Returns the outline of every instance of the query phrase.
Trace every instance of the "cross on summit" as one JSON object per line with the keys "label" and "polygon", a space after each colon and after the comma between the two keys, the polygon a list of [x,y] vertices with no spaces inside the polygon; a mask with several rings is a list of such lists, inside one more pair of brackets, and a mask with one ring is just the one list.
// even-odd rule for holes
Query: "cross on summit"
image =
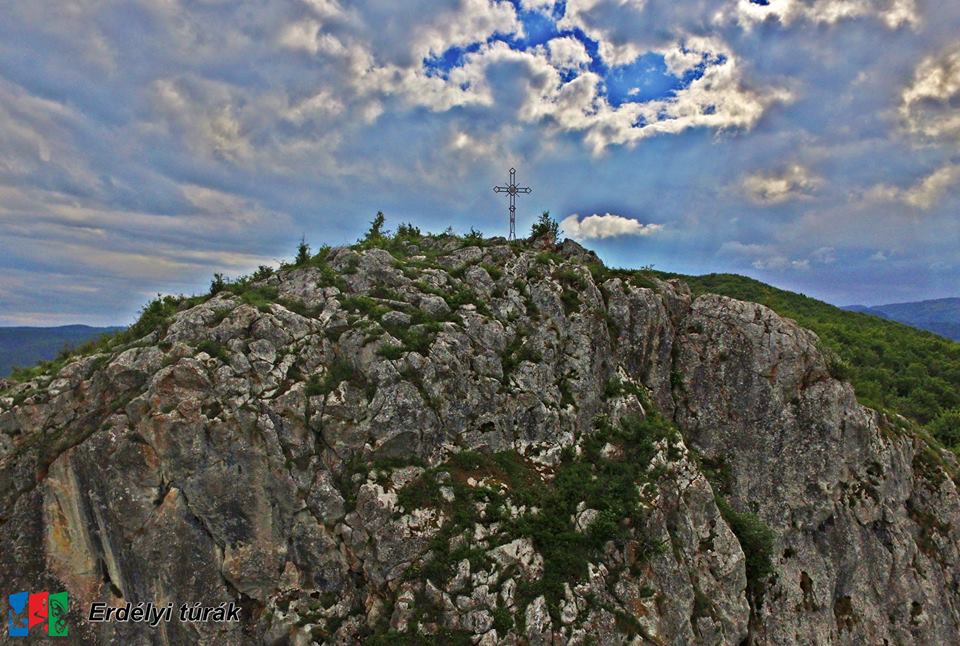
{"label": "cross on summit", "polygon": [[532,192],[531,187],[518,187],[516,184],[516,168],[511,168],[509,172],[509,182],[507,186],[496,186],[493,190],[498,193],[507,193],[509,196],[509,211],[510,223],[509,240],[516,240],[515,229],[516,197],[520,193],[527,194]]}

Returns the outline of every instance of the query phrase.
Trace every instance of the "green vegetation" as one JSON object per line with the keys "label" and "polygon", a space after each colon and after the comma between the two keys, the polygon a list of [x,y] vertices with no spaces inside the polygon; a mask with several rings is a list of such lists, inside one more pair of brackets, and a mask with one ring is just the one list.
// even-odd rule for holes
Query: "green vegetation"
{"label": "green vegetation", "polygon": [[[544,574],[539,580],[518,584],[518,607],[522,608],[536,596],[546,595],[551,614],[558,618],[563,595],[563,584],[582,581],[587,573],[587,564],[598,557],[607,541],[641,540],[641,554],[651,555],[663,547],[636,533],[645,521],[638,484],[655,480],[660,472],[648,469],[658,440],[678,438],[674,427],[654,413],[645,419],[628,415],[616,427],[600,417],[593,433],[582,438],[580,454],[566,450],[551,482],[546,483],[535,469],[513,450],[492,454],[464,451],[452,456],[447,463],[430,469],[398,492],[398,505],[406,510],[423,507],[444,508],[450,520],[431,543],[431,560],[420,568],[413,568],[407,575],[430,579],[439,585],[453,576],[458,561],[469,559],[473,568],[485,568],[489,559],[484,551],[473,549],[454,540],[479,522],[482,507],[485,523],[500,522],[502,543],[517,537],[529,537],[544,560]],[[581,503],[598,513],[587,528],[578,530],[574,521]],[[513,517],[508,506],[527,508],[527,513]],[[513,619],[502,615],[496,621],[508,626]],[[607,443],[617,448],[611,455],[603,452]],[[485,484],[468,487],[468,477]]]}
{"label": "green vegetation", "polygon": [[772,530],[755,514],[748,512],[738,512],[719,494],[715,493],[716,504],[722,516],[737,537],[745,556],[745,565],[748,588],[758,606],[762,604],[763,588],[767,578],[774,572],[771,559],[775,536]]}
{"label": "green vegetation", "polygon": [[525,361],[538,362],[542,359],[541,353],[529,342],[525,336],[518,332],[509,343],[501,360],[503,374],[503,378],[505,382],[521,363]]}
{"label": "green vegetation", "polygon": [[212,340],[204,340],[197,345],[197,350],[205,353],[220,360],[225,363],[229,363],[229,356],[225,347],[221,344]]}
{"label": "green vegetation", "polygon": [[322,378],[317,375],[311,375],[308,379],[306,386],[305,393],[305,397],[326,396],[334,390],[341,383],[345,381],[356,381],[360,378],[356,370],[352,364],[344,360],[338,360],[328,367]]}
{"label": "green vegetation", "polygon": [[[648,267],[636,271],[612,268],[593,263],[586,265],[597,284],[616,277],[632,285],[656,289],[655,278],[679,277],[688,283],[695,294],[715,293],[764,304],[819,334],[832,376],[850,380],[863,404],[900,414],[926,428],[931,436],[960,455],[960,344],[904,325],[860,313],[847,312],[808,297],[777,289],[746,277],[724,274],[689,277],[657,272]],[[252,275],[229,279],[214,273],[207,296],[159,296],[145,305],[137,321],[127,329],[61,353],[56,359],[12,371],[13,380],[20,381],[55,373],[75,356],[120,350],[152,333],[162,333],[174,315],[226,291],[246,304],[266,312],[275,302],[306,317],[316,315],[303,303],[280,300],[276,288],[262,283],[277,270],[262,265]],[[451,230],[438,234],[424,234],[413,224],[400,224],[394,233],[387,231],[385,214],[378,212],[363,239],[352,247],[356,250],[379,248],[389,251],[424,291],[442,296],[454,312],[463,304],[474,304],[481,313],[488,313],[487,305],[463,284],[444,290],[433,288],[416,277],[423,269],[436,268],[438,256],[458,247],[485,244],[481,234],[475,230],[458,237]],[[405,351],[426,352],[443,323],[413,311],[410,326],[395,326],[388,330],[403,345],[382,348],[382,355],[397,358]],[[578,270],[560,266],[566,258],[547,249],[537,255],[537,272],[549,270],[562,286],[561,300],[567,314],[579,310],[586,281]],[[319,269],[318,285],[346,290],[345,278],[329,265],[330,246],[322,246],[314,255],[303,237],[297,246],[294,264],[281,264],[280,271],[295,266]],[[341,299],[346,310],[375,322],[394,307],[382,301],[403,300],[385,290],[371,296],[352,296]],[[503,357],[506,376],[523,360],[539,361],[539,356],[517,338]],[[531,229],[531,237],[560,235],[559,224],[545,211]],[[484,267],[495,281],[504,276],[501,268],[486,263]],[[342,274],[356,273],[358,259],[349,258]],[[527,290],[516,284],[525,295],[531,316],[537,312]],[[382,333],[374,325],[367,337],[372,341]],[[449,272],[455,276],[465,270]]]}
{"label": "green vegetation", "polygon": [[549,211],[544,211],[535,223],[532,225],[530,239],[534,240],[545,237],[551,241],[556,241],[562,233],[560,229],[559,224],[556,220],[551,217]]}
{"label": "green vegetation", "polygon": [[295,259],[295,265],[300,266],[307,264],[311,260],[310,251],[310,247],[307,243],[304,236],[302,236],[297,249],[297,253]]}
{"label": "green vegetation", "polygon": [[812,298],[778,289],[746,277],[727,274],[711,274],[698,277],[678,276],[688,283],[695,294],[713,293],[763,304],[817,333],[830,356],[829,366],[833,375],[847,378],[854,386],[859,400],[867,406],[898,413],[922,425],[940,442],[960,453],[960,419],[956,412],[960,405],[960,344],[905,325],[864,314],[845,311]]}

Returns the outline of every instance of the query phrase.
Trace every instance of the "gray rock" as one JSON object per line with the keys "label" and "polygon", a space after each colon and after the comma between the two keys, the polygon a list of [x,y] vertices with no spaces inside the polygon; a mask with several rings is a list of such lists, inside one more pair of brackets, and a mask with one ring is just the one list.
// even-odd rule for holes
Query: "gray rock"
{"label": "gray rock", "polygon": [[[683,282],[652,280],[643,288],[617,277],[597,285],[585,264],[600,261],[569,240],[548,257],[502,240],[462,249],[460,238],[442,236],[418,240],[418,262],[405,264],[383,249],[332,249],[328,257],[338,288],[316,267],[291,268],[266,279],[284,301],[257,308],[226,292],[185,310],[133,346],[69,362],[59,373],[0,387],[0,590],[69,590],[71,636],[84,643],[169,644],[356,643],[386,626],[410,634],[465,629],[478,644],[765,644],[960,643],[960,494],[943,467],[957,462],[857,402],[851,387],[831,377],[814,335],[761,306],[708,295],[694,299]],[[564,458],[583,451],[600,415],[612,423],[657,411],[676,423],[682,436],[657,442],[648,481],[637,483],[643,512],[621,521],[622,535],[590,554],[583,576],[566,581],[561,599],[525,594],[549,565],[530,537],[512,535],[510,518],[536,522],[546,515],[512,489],[507,471],[450,466],[456,451],[509,452],[540,486],[551,487]],[[229,625],[169,623],[150,633],[135,623],[87,624],[75,609],[123,600],[242,602],[243,622]],[[742,543],[719,509],[725,504],[773,529],[772,577],[747,582],[749,540]],[[599,512],[585,503],[570,516],[565,530],[590,532]],[[453,311],[436,292],[472,291],[476,300]],[[610,438],[598,451],[605,460],[624,460],[626,449]],[[728,476],[716,491],[699,465],[706,463]],[[409,327],[414,305],[441,323]],[[383,357],[382,346],[402,343],[410,346],[400,358]],[[474,504],[473,526],[447,529]],[[482,492],[488,487],[504,505],[496,508]],[[576,303],[564,292],[576,278]],[[630,386],[611,394],[612,378]],[[497,282],[479,263],[497,266]],[[224,352],[198,352],[206,341]],[[368,302],[394,308],[382,316]],[[435,559],[452,555],[452,571]]]}
{"label": "gray rock", "polygon": [[421,310],[430,316],[438,319],[446,317],[450,312],[450,308],[444,299],[439,296],[431,294],[421,296],[419,305]]}

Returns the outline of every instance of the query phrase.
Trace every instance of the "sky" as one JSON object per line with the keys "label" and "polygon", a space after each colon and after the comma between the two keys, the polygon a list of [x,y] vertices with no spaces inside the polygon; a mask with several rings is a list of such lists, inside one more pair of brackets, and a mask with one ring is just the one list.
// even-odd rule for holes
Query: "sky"
{"label": "sky", "polygon": [[214,271],[233,276],[291,257],[301,236],[315,246],[352,243],[381,209],[389,227],[408,221],[425,230],[507,234],[507,201],[492,190],[516,166],[518,181],[534,191],[518,198],[518,232],[548,209],[568,236],[597,251],[608,265],[689,273],[736,272],[838,304],[875,304],[960,295],[960,3],[942,0],[387,0],[29,0],[0,1],[0,325],[125,324],[155,294],[204,292]]}

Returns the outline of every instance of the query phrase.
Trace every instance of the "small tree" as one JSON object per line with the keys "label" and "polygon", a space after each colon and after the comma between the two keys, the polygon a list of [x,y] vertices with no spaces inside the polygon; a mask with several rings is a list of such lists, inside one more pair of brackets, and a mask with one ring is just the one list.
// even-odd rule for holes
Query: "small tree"
{"label": "small tree", "polygon": [[375,217],[370,224],[370,228],[365,237],[366,240],[376,240],[383,237],[383,227],[385,223],[385,216],[382,211],[378,211]]}
{"label": "small tree", "polygon": [[927,430],[939,441],[947,447],[960,452],[960,408],[957,408],[943,412],[927,426]]}
{"label": "small tree", "polygon": [[295,261],[295,265],[302,265],[307,263],[310,258],[310,246],[305,240],[305,236],[302,236],[297,249],[297,253]]}
{"label": "small tree", "polygon": [[401,223],[398,227],[395,236],[398,239],[416,240],[422,237],[420,229],[411,223]]}
{"label": "small tree", "polygon": [[533,240],[546,237],[555,242],[562,233],[559,227],[559,223],[551,217],[549,211],[544,211],[536,222],[532,226],[530,239]]}
{"label": "small tree", "polygon": [[470,244],[480,244],[483,240],[483,233],[475,228],[471,227],[470,231],[464,237],[465,241]]}
{"label": "small tree", "polygon": [[215,295],[220,292],[224,290],[226,286],[226,281],[222,273],[215,273],[211,282],[210,289],[210,295]]}

